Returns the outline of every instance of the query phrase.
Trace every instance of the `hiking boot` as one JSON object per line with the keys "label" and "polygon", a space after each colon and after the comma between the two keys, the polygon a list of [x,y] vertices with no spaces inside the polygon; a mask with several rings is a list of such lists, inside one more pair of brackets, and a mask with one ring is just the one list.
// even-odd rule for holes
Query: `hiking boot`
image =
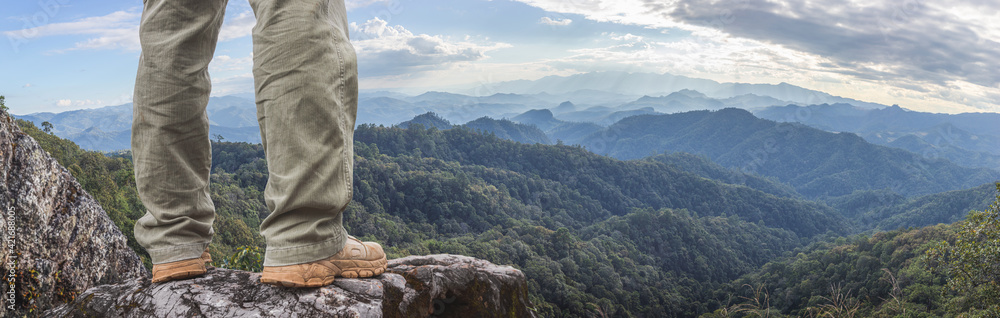
{"label": "hiking boot", "polygon": [[202,275],[206,273],[212,260],[207,248],[199,258],[197,258],[153,265],[152,274],[152,283],[158,283],[188,278]]}
{"label": "hiking boot", "polygon": [[262,283],[288,287],[319,287],[331,284],[337,276],[349,278],[368,277],[379,275],[385,271],[387,264],[386,256],[381,246],[373,242],[363,242],[352,236],[348,236],[343,249],[329,258],[307,263],[284,266],[264,266],[261,276]]}

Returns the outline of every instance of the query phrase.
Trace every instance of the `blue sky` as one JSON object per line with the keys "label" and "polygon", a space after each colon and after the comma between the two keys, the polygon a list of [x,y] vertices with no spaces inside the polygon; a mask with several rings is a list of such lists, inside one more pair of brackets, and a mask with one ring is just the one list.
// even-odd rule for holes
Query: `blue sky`
{"label": "blue sky", "polygon": [[[348,0],[352,39],[358,54],[362,90],[395,90],[411,93],[483,86],[502,81],[605,70],[666,73],[731,82],[762,83],[785,82],[850,98],[934,112],[1000,111],[1000,3],[981,0],[939,1],[913,0],[894,1],[682,0]],[[13,113],[54,112],[130,103],[139,51],[137,34],[141,0],[43,0],[39,1],[9,1],[0,15],[0,32],[6,43],[0,44],[0,89]],[[226,20],[210,71],[214,82],[213,96],[252,92],[250,31],[255,19],[246,1],[233,0],[228,3]]]}

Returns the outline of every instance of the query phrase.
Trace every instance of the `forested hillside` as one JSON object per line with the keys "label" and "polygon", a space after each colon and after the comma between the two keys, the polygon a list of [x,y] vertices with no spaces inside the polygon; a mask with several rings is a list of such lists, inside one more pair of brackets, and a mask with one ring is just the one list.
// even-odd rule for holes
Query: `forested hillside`
{"label": "forested hillside", "polygon": [[995,190],[994,184],[987,184],[974,188],[946,192],[917,197],[897,205],[878,208],[868,211],[862,218],[874,221],[872,228],[880,230],[889,230],[923,226],[943,223],[948,224],[961,221],[969,211],[982,210],[988,207],[993,201],[991,197]]}
{"label": "forested hillside", "polygon": [[[819,205],[770,195],[753,189],[711,181],[657,162],[624,162],[591,154],[577,147],[520,144],[460,128],[442,131],[414,126],[409,129],[364,126],[357,129],[355,199],[346,211],[345,222],[351,233],[384,242],[391,257],[442,252],[466,254],[505,264],[513,264],[524,270],[547,316],[589,316],[601,311],[612,316],[692,316],[718,306],[708,295],[712,286],[729,281],[788,250],[801,246],[816,234],[845,234],[844,222]],[[249,172],[259,159],[259,145],[216,143],[216,168],[235,167],[236,184],[258,188],[264,183]],[[552,157],[551,162],[536,162],[537,166],[510,168],[475,163],[491,158],[497,162],[510,162],[487,149],[524,157]],[[670,202],[658,197],[640,200],[641,195],[672,188],[676,196],[690,202]],[[411,147],[408,141],[420,143],[424,148]],[[643,184],[664,188],[642,189]],[[449,155],[463,160],[442,160]],[[604,194],[604,201],[593,198]]]}
{"label": "forested hillside", "polygon": [[[611,316],[693,316],[719,306],[709,295],[714,286],[731,280],[792,249],[824,237],[849,234],[850,224],[823,205],[714,181],[657,161],[625,162],[593,154],[579,147],[521,144],[463,128],[442,131],[417,125],[409,129],[363,126],[357,129],[355,199],[345,212],[345,224],[353,234],[384,243],[391,257],[433,253],[460,253],[519,267],[528,275],[534,300],[545,316],[592,316],[601,313]],[[266,182],[266,165],[260,144],[214,142],[211,192],[217,210],[216,235],[210,250],[219,264],[241,246],[264,247],[256,228],[267,213],[261,193]],[[77,157],[92,158],[84,164],[92,168],[98,162],[114,162],[120,165],[104,172],[93,169],[71,169],[91,191],[99,194],[110,185],[133,192],[97,198],[127,234],[143,210],[135,195],[128,155],[107,157],[100,153],[81,151],[66,140],[59,139],[22,123],[48,150],[70,154],[56,156],[72,168]],[[121,177],[119,182],[88,182],[91,174]],[[116,201],[133,202],[131,206],[115,208]]]}
{"label": "forested hillside", "polygon": [[[762,265],[802,251],[808,255],[824,253],[830,240],[868,228],[857,216],[875,212],[857,201],[866,201],[859,191],[856,201],[836,202],[859,211],[849,220],[825,204],[805,200],[792,188],[777,181],[724,168],[700,156],[684,154],[660,155],[643,160],[623,161],[594,154],[579,146],[517,143],[462,126],[446,130],[427,129],[421,124],[407,128],[362,125],[356,130],[354,199],[345,212],[345,225],[352,234],[383,243],[390,257],[435,253],[459,253],[515,266],[526,272],[531,290],[530,296],[544,317],[692,317],[730,308],[732,296],[743,295],[742,283],[761,286],[756,277],[826,277],[823,283],[845,281],[827,268],[788,273]],[[268,213],[261,196],[268,177],[261,144],[213,142],[212,195],[217,211],[216,236],[210,248],[218,267],[241,246],[260,249],[265,245],[256,228]],[[136,197],[128,153],[108,155],[84,151],[23,121],[19,123],[76,176],[129,237],[131,246],[142,255],[146,253],[134,243],[131,227],[144,210]],[[962,195],[945,193],[939,197],[899,198],[896,204],[967,201]],[[773,304],[790,313],[806,304],[793,296],[815,292],[816,283],[809,283],[785,302]],[[895,255],[900,263],[912,258],[912,253]],[[903,270],[892,266],[893,275]]]}
{"label": "forested hillside", "polygon": [[707,157],[695,155],[688,153],[671,153],[658,155],[646,158],[646,160],[650,160],[664,163],[682,170],[696,174],[702,177],[719,181],[730,184],[735,184],[742,185],[771,194],[784,197],[798,198],[802,197],[793,188],[783,183],[754,174],[749,174],[723,167],[711,161]]}
{"label": "forested hillside", "polygon": [[486,117],[482,117],[464,124],[471,129],[493,134],[500,138],[529,144],[537,143],[544,144],[550,144],[552,143],[543,131],[536,127],[517,123],[504,118],[499,120]]}
{"label": "forested hillside", "polygon": [[770,107],[754,113],[761,118],[784,122],[796,122],[829,131],[853,132],[873,143],[907,150],[931,158],[943,158],[963,166],[972,167],[1000,168],[1000,130],[997,124],[1000,119],[1000,114],[985,113],[944,114],[917,112],[904,109],[896,105],[882,109],[863,109],[847,104],[820,104],[822,105],[798,106],[794,105]]}
{"label": "forested hillside", "polygon": [[[716,297],[727,299],[727,305],[702,318],[717,317],[987,317],[1000,317],[1000,266],[996,265],[1000,257],[1000,195],[991,207],[969,213],[965,220],[957,223],[876,233],[870,236],[859,236],[814,244],[806,251],[771,262],[717,290]],[[998,184],[991,187],[995,194],[1000,188]]]}
{"label": "forested hillside", "polygon": [[858,222],[861,230],[885,231],[940,224],[949,224],[962,220],[969,211],[986,209],[992,201],[995,184],[991,183],[968,189],[950,191],[908,198],[886,189],[880,190],[860,190],[844,196],[828,199],[824,202],[838,211],[845,217]]}
{"label": "forested hillside", "polygon": [[622,159],[635,159],[666,152],[686,152],[704,155],[722,166],[775,178],[794,187],[798,192],[810,198],[836,197],[850,194],[856,190],[874,190],[887,189],[905,196],[921,195],[974,187],[1000,179],[1000,173],[990,169],[961,167],[948,161],[927,159],[904,150],[874,145],[851,133],[831,133],[799,124],[781,123],[757,118],[745,110],[725,109],[718,111],[697,111],[668,115],[646,115],[627,118],[586,138],[582,143],[588,150]]}
{"label": "forested hillside", "polygon": [[[541,189],[561,190],[565,186],[566,192],[580,195],[594,201],[605,215],[622,215],[635,208],[664,208],[687,209],[702,216],[717,215],[735,215],[752,222],[762,221],[768,226],[786,228],[808,237],[828,232],[844,233],[850,229],[831,208],[807,201],[778,197],[742,186],[735,186],[709,180],[656,161],[622,161],[594,154],[582,148],[571,146],[529,145],[498,139],[494,136],[479,134],[466,129],[439,130],[416,127],[407,130],[363,125],[356,130],[355,137],[356,142],[364,143],[391,157],[408,156],[427,157],[468,166],[482,166],[488,172],[508,170],[517,174],[484,173],[484,180],[505,185],[512,197],[525,201],[552,204],[541,200],[536,192],[524,186],[521,178],[552,184]],[[563,222],[581,222],[578,215]],[[576,205],[578,201],[553,200],[558,203],[565,202]],[[560,206],[565,211],[572,211]]]}

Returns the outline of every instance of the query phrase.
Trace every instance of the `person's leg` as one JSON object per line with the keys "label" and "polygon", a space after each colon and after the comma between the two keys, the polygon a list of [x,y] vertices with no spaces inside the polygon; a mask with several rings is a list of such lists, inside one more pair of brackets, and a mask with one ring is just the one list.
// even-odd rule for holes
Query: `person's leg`
{"label": "person's leg", "polygon": [[[212,58],[223,19],[226,0],[145,0],[140,26],[140,41],[142,49],[133,98],[134,106],[132,133],[132,152],[138,193],[148,212],[135,223],[135,235],[138,241],[150,254],[154,270],[168,268],[175,272],[185,270],[176,266],[179,261],[201,258],[213,236],[214,207],[209,194],[209,179],[211,155],[206,111],[211,85],[207,69]],[[158,275],[154,272],[154,282]]]}
{"label": "person's leg", "polygon": [[331,257],[345,246],[347,234],[342,225],[341,215],[352,197],[353,135],[357,106],[357,79],[356,56],[348,37],[348,26],[344,0],[249,0],[258,22],[253,30],[254,74],[259,123],[270,176],[264,194],[270,214],[260,225],[261,234],[265,237],[267,246],[264,258],[265,273],[271,267],[308,263]]}

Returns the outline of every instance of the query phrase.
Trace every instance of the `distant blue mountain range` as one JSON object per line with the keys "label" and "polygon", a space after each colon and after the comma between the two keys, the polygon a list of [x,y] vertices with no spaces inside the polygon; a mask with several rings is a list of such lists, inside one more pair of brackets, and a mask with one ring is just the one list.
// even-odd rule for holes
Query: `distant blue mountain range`
{"label": "distant blue mountain range", "polygon": [[[1000,168],[1000,114],[964,114],[954,115],[922,113],[840,97],[787,84],[757,84],[725,83],[664,74],[610,72],[596,72],[563,77],[552,76],[533,81],[517,81],[498,83],[476,91],[493,93],[487,97],[444,92],[428,92],[414,96],[385,91],[363,92],[359,99],[357,124],[396,125],[429,113],[448,125],[469,123],[468,127],[494,133],[503,138],[526,142],[578,144],[590,135],[630,116],[679,113],[695,110],[746,109],[763,119],[797,122],[828,131],[856,133],[872,143],[905,149],[931,158],[943,158],[968,167]],[[53,133],[90,150],[111,151],[130,149],[132,104],[116,106],[56,113],[37,113],[17,117],[36,123],[48,122],[53,125]],[[230,141],[261,142],[252,93],[210,98],[207,109],[212,137]],[[533,127],[517,127],[514,123]],[[544,137],[531,129],[542,131]]]}

